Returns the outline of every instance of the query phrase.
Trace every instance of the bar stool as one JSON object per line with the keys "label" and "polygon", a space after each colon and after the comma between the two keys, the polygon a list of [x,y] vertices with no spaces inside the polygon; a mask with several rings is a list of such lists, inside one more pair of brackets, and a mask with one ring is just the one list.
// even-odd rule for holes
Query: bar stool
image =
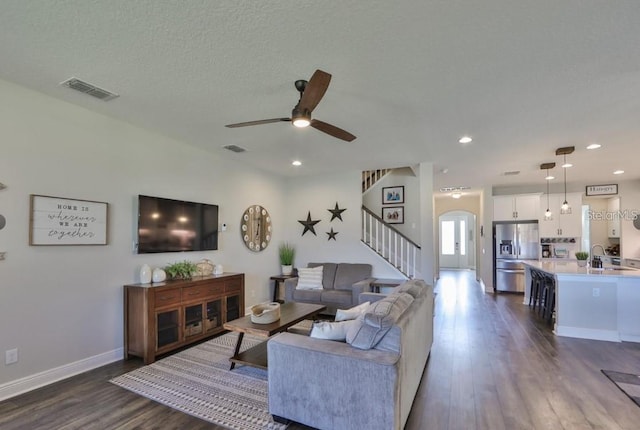
{"label": "bar stool", "polygon": [[530,270],[531,276],[531,283],[529,301],[529,306],[532,306],[535,311],[538,300],[539,292],[541,284],[541,279],[542,273],[536,270],[532,269]]}
{"label": "bar stool", "polygon": [[546,300],[545,307],[544,317],[547,322],[551,322],[553,318],[554,314],[555,306],[555,291],[556,287],[555,284],[555,280],[552,276],[548,276],[548,279],[545,280],[545,287],[548,291]]}
{"label": "bar stool", "polygon": [[555,281],[553,276],[548,274],[544,274],[539,304],[538,314],[548,321],[550,321],[553,314],[553,309],[555,305]]}

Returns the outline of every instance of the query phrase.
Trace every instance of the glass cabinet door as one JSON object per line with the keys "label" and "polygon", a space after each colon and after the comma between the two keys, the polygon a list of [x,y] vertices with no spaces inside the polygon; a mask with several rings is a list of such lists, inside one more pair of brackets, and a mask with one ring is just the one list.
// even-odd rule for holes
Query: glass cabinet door
{"label": "glass cabinet door", "polygon": [[197,305],[188,306],[184,308],[185,327],[185,337],[197,335],[202,333],[203,329],[203,308],[202,304],[195,304]]}
{"label": "glass cabinet door", "polygon": [[226,321],[229,321],[237,319],[240,317],[240,296],[229,296],[226,300]]}
{"label": "glass cabinet door", "polygon": [[177,309],[156,313],[157,331],[157,336],[156,349],[159,349],[165,346],[179,341],[179,311]]}
{"label": "glass cabinet door", "polygon": [[205,332],[214,331],[222,326],[222,303],[221,299],[206,302]]}

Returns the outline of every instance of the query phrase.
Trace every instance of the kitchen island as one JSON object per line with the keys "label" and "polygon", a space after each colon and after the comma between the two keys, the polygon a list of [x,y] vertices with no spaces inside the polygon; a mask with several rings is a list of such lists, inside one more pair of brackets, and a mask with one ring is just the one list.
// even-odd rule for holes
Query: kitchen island
{"label": "kitchen island", "polygon": [[526,270],[526,280],[525,303],[528,303],[531,292],[531,270],[541,271],[553,276],[555,280],[555,310],[554,333],[559,336],[619,342],[623,341],[640,342],[640,270],[619,266],[607,266],[603,269],[592,269],[585,267],[579,267],[575,261],[530,261],[525,264]]}

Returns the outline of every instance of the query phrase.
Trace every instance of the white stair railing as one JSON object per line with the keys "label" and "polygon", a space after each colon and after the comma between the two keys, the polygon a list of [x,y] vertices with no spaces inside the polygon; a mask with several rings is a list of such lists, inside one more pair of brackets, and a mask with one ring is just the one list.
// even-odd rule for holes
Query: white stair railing
{"label": "white stair railing", "polygon": [[362,205],[362,241],[374,251],[406,276],[410,278],[415,278],[417,271],[416,265],[419,260],[419,254],[421,247],[379,217],[367,208]]}
{"label": "white stair railing", "polygon": [[393,169],[377,169],[375,170],[370,170],[362,171],[362,192],[363,194],[372,187],[389,172]]}

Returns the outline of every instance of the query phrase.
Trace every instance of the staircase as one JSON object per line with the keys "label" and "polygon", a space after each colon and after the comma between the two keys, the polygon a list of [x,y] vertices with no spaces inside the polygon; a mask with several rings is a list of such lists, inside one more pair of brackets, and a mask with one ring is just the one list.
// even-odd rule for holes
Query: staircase
{"label": "staircase", "polygon": [[365,244],[408,278],[415,278],[417,272],[416,265],[419,260],[419,254],[421,247],[412,241],[367,208],[362,205],[362,233],[361,240]]}

